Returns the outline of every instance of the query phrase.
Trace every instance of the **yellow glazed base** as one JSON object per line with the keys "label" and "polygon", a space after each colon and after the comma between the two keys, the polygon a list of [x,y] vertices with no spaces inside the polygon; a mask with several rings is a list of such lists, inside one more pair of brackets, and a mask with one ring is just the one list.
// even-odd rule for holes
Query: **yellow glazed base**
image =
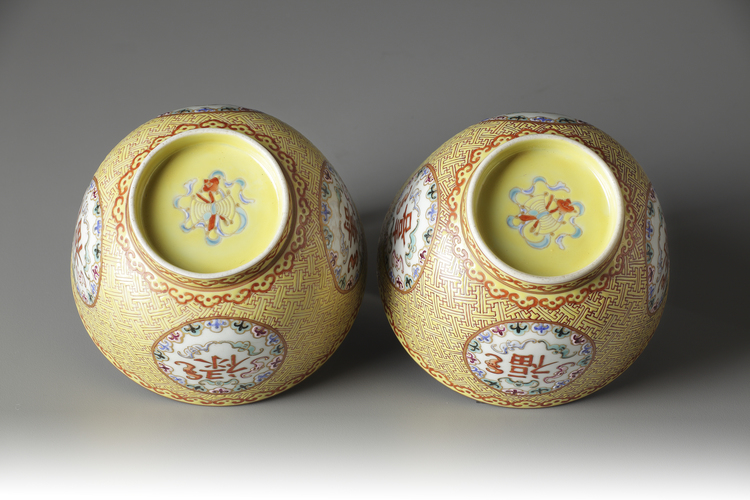
{"label": "yellow glazed base", "polygon": [[[400,343],[421,367],[445,386],[483,403],[517,408],[539,408],[569,403],[599,390],[620,375],[643,351],[659,323],[667,295],[669,262],[662,211],[648,178],[629,153],[609,136],[584,122],[557,115],[504,115],[469,127],[442,145],[413,174],[396,197],[383,224],[378,250],[378,281],[386,315]],[[544,208],[559,181],[570,189],[565,198],[583,203],[585,211],[577,210],[576,224],[584,230],[578,239],[569,232],[561,240],[565,250],[554,244],[561,227],[545,248],[531,248],[537,235],[522,237],[518,215],[527,214],[542,219],[528,200],[539,193],[547,192]],[[565,253],[592,236],[592,246],[565,258]],[[566,149],[545,146],[564,137]],[[498,266],[500,258],[513,262],[514,268]],[[469,208],[473,202],[480,214],[472,218]],[[477,185],[478,195],[469,195],[470,186]],[[476,178],[484,164],[486,179]],[[487,238],[488,244],[483,246],[476,235]],[[510,155],[497,155],[504,146]],[[622,218],[620,230],[616,215],[619,210]],[[534,182],[535,177],[545,177],[546,182]],[[615,238],[608,253],[608,238]],[[535,224],[531,216],[524,223]]]}
{"label": "yellow glazed base", "polygon": [[270,155],[264,155],[240,133],[217,132],[209,129],[182,134],[163,144],[146,159],[136,186],[133,190],[135,223],[141,227],[145,242],[163,260],[179,269],[202,274],[225,272],[245,265],[262,255],[280,234],[288,214],[288,194],[283,176]]}
{"label": "yellow glazed base", "polygon": [[[315,147],[290,126],[264,113],[236,107],[203,107],[167,113],[139,127],[116,146],[100,166],[84,196],[73,245],[71,275],[75,302],[84,325],[97,347],[120,371],[147,389],[172,399],[199,405],[237,405],[265,399],[298,384],[322,365],[340,345],[355,319],[364,292],[365,243],[356,210],[338,174]],[[230,197],[247,213],[248,225],[243,233],[228,226],[218,248],[236,238],[237,245],[228,247],[227,259],[213,257],[205,239],[215,237],[202,226],[185,233],[179,226],[185,223],[186,182],[194,178],[200,188],[216,169],[223,173],[225,196],[215,193],[214,203]],[[264,250],[239,239],[254,228],[265,240],[275,229],[274,217],[281,217],[279,242]],[[280,169],[281,178],[274,179],[266,161],[240,143],[230,142],[240,134],[258,143]],[[221,139],[201,133],[185,143],[174,139],[192,131],[231,131]],[[190,249],[186,256],[174,252],[172,238],[195,238],[184,245]],[[150,164],[148,155],[172,139],[179,147],[162,149],[164,156]],[[135,178],[144,166],[157,173],[142,183]],[[135,184],[146,194],[127,204]],[[283,205],[282,190],[288,193],[288,215],[273,205]],[[243,204],[238,191],[240,177],[245,181],[243,197],[255,203]],[[133,221],[144,226],[147,238],[137,238]],[[268,214],[253,216],[253,209],[268,207]],[[237,265],[245,266],[240,272],[226,272]],[[245,245],[248,251],[233,259]],[[162,232],[171,236],[160,242]],[[197,255],[194,261],[179,260]],[[216,213],[229,214],[217,206]]]}
{"label": "yellow glazed base", "polygon": [[614,199],[620,196],[616,183],[608,178],[605,165],[601,165],[576,142],[541,136],[515,142],[484,162],[484,169],[476,174],[476,187],[473,192],[471,207],[476,221],[477,236],[481,238],[492,254],[512,268],[530,275],[545,276],[569,275],[587,267],[603,253],[607,252],[618,227],[617,221],[622,218],[621,202],[617,207]]}

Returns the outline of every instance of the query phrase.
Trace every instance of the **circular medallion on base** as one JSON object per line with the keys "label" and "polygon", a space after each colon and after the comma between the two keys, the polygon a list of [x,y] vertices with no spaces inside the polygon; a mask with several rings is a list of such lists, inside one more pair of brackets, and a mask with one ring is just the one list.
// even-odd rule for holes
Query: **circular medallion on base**
{"label": "circular medallion on base", "polygon": [[227,318],[215,318],[190,323],[160,337],[153,345],[153,358],[159,369],[174,382],[194,391],[215,394],[235,393],[252,388],[271,377],[283,362],[286,350],[282,337],[271,328],[248,320]]}
{"label": "circular medallion on base", "polygon": [[201,279],[221,278],[247,270],[265,258],[281,240],[290,210],[288,186],[278,162],[261,144],[244,134],[231,130],[207,128],[185,131],[163,141],[148,154],[135,174],[128,198],[128,208],[131,226],[138,241],[149,256],[169,271],[184,276]]}
{"label": "circular medallion on base", "polygon": [[514,320],[498,323],[481,331],[470,338],[464,348],[466,362],[473,375],[492,388],[511,395],[535,395],[549,393],[565,386],[582,375],[590,364],[594,356],[594,343],[589,337],[570,328],[556,323],[548,323]]}
{"label": "circular medallion on base", "polygon": [[596,272],[611,258],[618,247],[624,222],[624,203],[616,178],[607,165],[594,151],[571,139],[555,135],[533,134],[508,141],[490,153],[479,165],[469,184],[467,210],[469,228],[482,254],[486,256],[494,267],[514,278],[544,285],[569,283]]}

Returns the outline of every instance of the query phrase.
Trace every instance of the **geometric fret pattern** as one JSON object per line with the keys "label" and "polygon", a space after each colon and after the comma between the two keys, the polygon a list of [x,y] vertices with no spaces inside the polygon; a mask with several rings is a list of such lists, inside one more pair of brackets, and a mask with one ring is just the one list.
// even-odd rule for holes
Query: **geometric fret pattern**
{"label": "geometric fret pattern", "polygon": [[[388,256],[384,255],[385,225],[381,232],[378,255],[378,276],[381,295],[389,322],[402,345],[421,367],[443,384],[464,395],[490,404],[512,407],[543,407],[563,404],[591,394],[616,378],[640,355],[656,329],[663,311],[665,299],[653,315],[648,312],[648,286],[644,231],[650,183],[641,168],[628,152],[608,135],[588,124],[521,121],[498,117],[470,127],[446,142],[423,163],[434,168],[438,180],[440,210],[433,237],[433,243],[423,267],[420,281],[407,293],[395,289],[387,275]],[[474,243],[466,222],[466,192],[472,175],[481,161],[498,146],[514,138],[533,134],[550,134],[568,137],[590,148],[609,166],[616,178],[625,201],[625,221],[622,238],[611,260],[576,282],[552,286],[527,283],[504,274],[485,258]],[[597,355],[583,373],[568,384],[552,392],[540,394],[512,394],[498,390],[481,381],[467,366],[465,346],[476,334],[502,322],[551,323],[567,326],[592,340]]]}
{"label": "geometric fret pattern", "polygon": [[[165,115],[149,121],[124,138],[107,156],[95,174],[102,210],[101,268],[99,293],[95,307],[87,307],[76,292],[76,304],[85,328],[102,353],[122,372],[147,389],[175,400],[201,405],[235,405],[261,400],[290,388],[310,375],[326,361],[340,344],[351,327],[363,297],[365,280],[363,275],[348,293],[340,294],[329,267],[325,241],[319,221],[321,175],[326,159],[307,139],[283,122],[258,111],[209,111]],[[151,261],[131,235],[127,212],[127,198],[133,176],[148,152],[172,135],[198,128],[223,128],[247,134],[266,148],[280,166],[289,187],[291,209],[285,232],[277,248],[267,258],[240,275],[221,280],[193,280],[174,274]],[[263,383],[242,391],[225,394],[202,393],[170,380],[154,361],[154,342],[185,325],[215,318],[229,318],[240,323],[264,325],[278,333],[284,344],[284,359]]]}

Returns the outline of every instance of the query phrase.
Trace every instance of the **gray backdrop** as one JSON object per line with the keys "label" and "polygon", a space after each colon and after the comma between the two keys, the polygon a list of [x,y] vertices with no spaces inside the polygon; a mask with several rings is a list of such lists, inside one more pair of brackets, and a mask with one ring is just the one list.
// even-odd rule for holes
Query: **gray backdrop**
{"label": "gray backdrop", "polygon": [[[0,3],[0,164],[2,169],[0,291],[0,497],[91,498],[203,496],[415,497],[500,498],[518,494],[589,498],[725,495],[741,492],[750,461],[750,394],[746,279],[748,275],[748,121],[750,117],[750,3],[743,1],[674,1],[480,2],[8,2]],[[360,314],[344,344],[320,370],[294,389],[261,403],[234,408],[204,408],[174,402],[143,389],[116,370],[93,345],[76,314],[69,282],[70,245],[81,196],[101,160],[126,134],[155,115],[184,106],[219,102],[248,106],[272,114],[301,131],[329,158],[345,181],[365,221],[370,259],[367,291]],[[442,387],[412,361],[391,333],[377,294],[374,263],[377,234],[388,205],[409,174],[444,141],[467,126],[502,112],[551,111],[584,119],[612,135],[638,159],[655,186],[667,216],[673,277],[665,315],[650,346],[627,372],[603,390],[576,403],[545,410],[512,410],[480,404]]]}

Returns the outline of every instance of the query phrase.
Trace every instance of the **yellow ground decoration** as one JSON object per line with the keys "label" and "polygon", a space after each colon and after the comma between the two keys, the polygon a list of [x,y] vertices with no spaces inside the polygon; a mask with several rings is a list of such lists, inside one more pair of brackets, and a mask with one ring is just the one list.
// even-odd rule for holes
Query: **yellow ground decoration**
{"label": "yellow ground decoration", "polygon": [[158,255],[178,268],[197,273],[213,273],[231,270],[249,262],[266,250],[282,221],[279,209],[279,196],[264,159],[239,138],[223,134],[200,134],[170,143],[153,158],[140,180],[144,183],[142,196],[135,195],[142,202],[136,205],[136,216],[142,226],[144,235]]}
{"label": "yellow ground decoration", "polygon": [[483,172],[474,207],[479,231],[488,247],[498,258],[517,270],[533,275],[546,276],[566,275],[584,268],[604,252],[612,237],[615,226],[612,189],[599,171],[599,165],[577,146],[562,140],[540,140],[523,142],[494,158]]}

